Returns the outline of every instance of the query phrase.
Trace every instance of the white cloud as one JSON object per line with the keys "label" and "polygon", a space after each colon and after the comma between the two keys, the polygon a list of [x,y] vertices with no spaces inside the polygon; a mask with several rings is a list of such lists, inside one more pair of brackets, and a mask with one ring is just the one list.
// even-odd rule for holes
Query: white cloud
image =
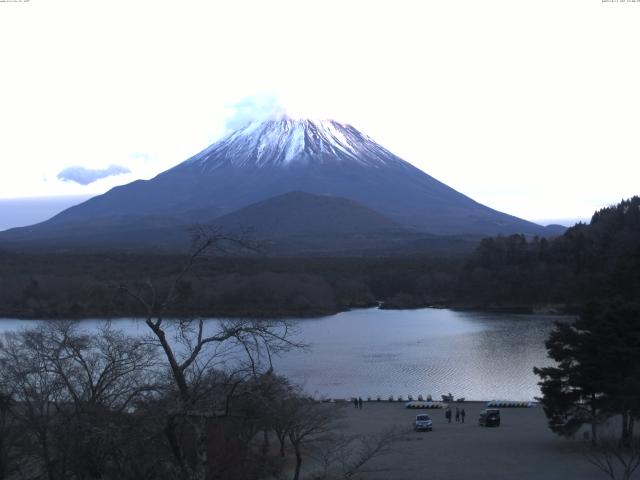
{"label": "white cloud", "polygon": [[74,182],[81,185],[88,185],[104,178],[120,175],[127,173],[131,173],[131,170],[122,166],[113,164],[103,169],[90,169],[80,166],[72,166],[66,168],[57,174],[58,180]]}
{"label": "white cloud", "polygon": [[230,105],[229,109],[229,113],[225,121],[225,133],[229,133],[239,129],[252,122],[270,118],[282,111],[283,107],[280,101],[275,95],[266,93],[262,93],[255,95],[246,97]]}

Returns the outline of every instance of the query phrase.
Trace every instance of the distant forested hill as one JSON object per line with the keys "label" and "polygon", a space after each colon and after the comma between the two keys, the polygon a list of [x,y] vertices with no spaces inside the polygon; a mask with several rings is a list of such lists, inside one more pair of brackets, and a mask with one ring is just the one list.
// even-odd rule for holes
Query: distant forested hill
{"label": "distant forested hill", "polygon": [[601,209],[594,214],[589,224],[580,223],[569,229],[562,235],[549,240],[537,238],[528,241],[523,235],[502,236],[484,239],[461,270],[453,297],[459,302],[477,305],[533,305],[556,304],[579,305],[589,300],[636,299],[640,296],[640,197],[637,196],[613,206]]}

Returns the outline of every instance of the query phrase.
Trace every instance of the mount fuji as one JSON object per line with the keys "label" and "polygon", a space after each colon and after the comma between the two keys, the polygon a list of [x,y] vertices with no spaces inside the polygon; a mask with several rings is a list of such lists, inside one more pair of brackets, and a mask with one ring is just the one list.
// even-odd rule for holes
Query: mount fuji
{"label": "mount fuji", "polygon": [[[252,123],[234,132],[187,160],[149,180],[138,180],[110,191],[64,211],[45,222],[0,233],[0,241],[17,244],[84,245],[102,243],[116,246],[169,247],[185,236],[184,229],[194,223],[216,223],[216,218],[227,224],[257,217],[244,214],[233,220],[234,212],[292,192],[299,192],[287,199],[291,207],[297,204],[296,215],[306,221],[296,227],[297,234],[317,235],[320,225],[328,236],[346,234],[341,230],[332,231],[332,225],[359,225],[358,219],[367,218],[367,229],[361,233],[368,236],[374,223],[383,231],[404,232],[411,235],[488,235],[518,233],[545,236],[561,232],[492,209],[477,202],[437,180],[393,154],[350,125],[330,120],[298,119],[282,116],[277,118]],[[287,217],[287,202],[266,202],[250,211],[259,211],[262,218],[269,216],[273,205],[277,205],[279,218]],[[306,217],[297,201],[300,192],[310,195],[303,204],[315,206]],[[262,233],[268,236],[278,236],[279,223],[275,221],[260,226],[270,225],[273,231]],[[334,211],[342,218],[330,219],[338,198],[341,207]],[[326,208],[318,208],[318,203],[327,203]]]}

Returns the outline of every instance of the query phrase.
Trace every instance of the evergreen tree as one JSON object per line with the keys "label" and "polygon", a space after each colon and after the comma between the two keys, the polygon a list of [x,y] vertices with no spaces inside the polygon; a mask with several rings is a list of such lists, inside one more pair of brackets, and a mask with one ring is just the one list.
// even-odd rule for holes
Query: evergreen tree
{"label": "evergreen tree", "polygon": [[542,404],[551,429],[558,434],[570,436],[586,423],[591,423],[592,441],[596,443],[596,425],[610,416],[620,414],[623,421],[622,442],[629,443],[633,434],[634,419],[640,416],[640,310],[637,306],[626,305],[604,306],[592,303],[573,324],[557,323],[546,344],[549,357],[557,362],[556,367],[534,368],[534,372],[541,377]]}

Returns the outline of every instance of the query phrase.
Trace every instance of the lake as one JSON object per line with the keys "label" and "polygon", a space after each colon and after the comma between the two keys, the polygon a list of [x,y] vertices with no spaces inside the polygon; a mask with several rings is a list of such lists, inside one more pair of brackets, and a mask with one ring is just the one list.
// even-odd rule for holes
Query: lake
{"label": "lake", "polygon": [[[295,320],[299,339],[310,346],[308,350],[289,352],[274,361],[276,370],[303,386],[308,393],[321,397],[344,398],[354,396],[373,397],[433,395],[434,399],[449,392],[469,400],[507,399],[514,400],[532,400],[540,394],[532,367],[551,365],[543,345],[555,321],[569,321],[571,316],[500,314],[450,310],[446,309],[382,310],[373,308],[356,310],[319,318]],[[114,320],[115,325],[134,334],[146,333],[146,328],[140,321]],[[16,330],[31,322],[6,319],[0,321],[0,331]],[[97,328],[101,320],[83,320],[83,325],[89,330]]]}

